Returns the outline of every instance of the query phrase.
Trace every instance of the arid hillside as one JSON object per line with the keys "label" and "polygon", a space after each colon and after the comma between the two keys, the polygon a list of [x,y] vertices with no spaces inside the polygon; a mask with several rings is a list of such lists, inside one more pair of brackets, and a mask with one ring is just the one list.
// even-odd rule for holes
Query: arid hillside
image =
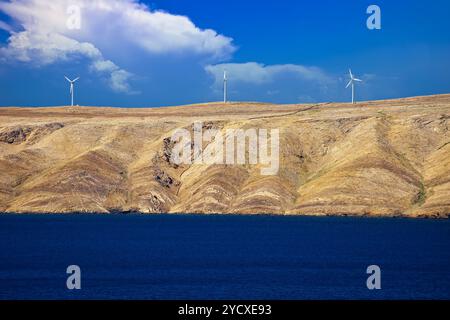
{"label": "arid hillside", "polygon": [[[355,105],[338,103],[311,105],[280,105],[249,103],[217,103],[176,107],[139,109],[79,107],[19,108],[0,108],[0,212],[29,213],[56,213],[81,212],[202,213],[324,215],[348,215],[449,217],[450,210],[450,94],[413,98],[359,103]],[[278,174],[270,176],[261,175],[260,165],[209,165],[205,164],[175,165],[169,161],[173,146],[169,139],[176,128],[192,128],[194,121],[201,121],[206,127],[224,131],[228,128],[245,128],[279,129],[280,163]]]}

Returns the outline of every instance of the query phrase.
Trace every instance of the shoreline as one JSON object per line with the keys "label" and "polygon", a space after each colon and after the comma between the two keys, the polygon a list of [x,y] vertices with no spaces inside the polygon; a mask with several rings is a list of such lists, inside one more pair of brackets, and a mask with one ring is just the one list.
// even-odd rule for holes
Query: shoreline
{"label": "shoreline", "polygon": [[110,212],[106,213],[102,212],[75,212],[57,212],[28,212],[24,213],[16,212],[0,212],[0,217],[9,215],[13,216],[53,216],[51,215],[60,216],[175,216],[194,216],[198,217],[202,216],[233,217],[233,216],[240,217],[290,217],[325,218],[351,218],[374,219],[395,219],[418,220],[443,220],[450,219],[450,214],[437,216],[423,215],[418,216],[396,215],[376,215],[366,214],[362,215],[350,214],[284,214],[262,213],[257,213],[253,214],[249,213],[156,213],[134,212]]}

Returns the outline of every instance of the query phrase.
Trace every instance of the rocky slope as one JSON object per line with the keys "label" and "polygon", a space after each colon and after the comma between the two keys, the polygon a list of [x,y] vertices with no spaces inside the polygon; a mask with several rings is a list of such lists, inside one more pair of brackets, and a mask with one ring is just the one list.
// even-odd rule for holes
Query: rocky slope
{"label": "rocky slope", "polygon": [[[450,213],[450,94],[394,100],[366,102],[357,104],[281,105],[251,103],[207,104],[178,107],[143,109],[76,107],[28,108],[0,108],[0,212],[35,213],[97,212],[188,213],[261,213],[307,215],[352,215],[449,217]],[[191,128],[194,121],[202,121],[204,125],[224,131],[228,128],[276,128],[280,130],[280,170],[276,176],[261,176],[260,165],[175,165],[170,162],[171,134],[178,128]]]}

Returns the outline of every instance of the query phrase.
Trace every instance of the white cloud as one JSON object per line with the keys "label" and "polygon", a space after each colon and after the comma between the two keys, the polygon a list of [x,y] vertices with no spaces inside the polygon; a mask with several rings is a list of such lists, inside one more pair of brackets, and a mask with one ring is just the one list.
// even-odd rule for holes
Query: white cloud
{"label": "white cloud", "polygon": [[136,93],[136,91],[132,91],[128,83],[128,79],[133,75],[128,72],[124,70],[119,69],[117,70],[116,70],[111,73],[110,84],[111,86],[115,91],[132,93]]}
{"label": "white cloud", "polygon": [[213,88],[216,89],[216,96],[218,97],[222,89],[223,83],[223,71],[227,69],[229,92],[233,95],[231,99],[242,100],[254,100],[279,101],[278,98],[285,97],[285,102],[292,101],[296,101],[305,102],[326,100],[334,94],[338,80],[319,68],[311,66],[306,66],[290,64],[276,65],[266,65],[254,62],[246,63],[228,63],[205,66],[205,71],[214,78],[214,83]]}
{"label": "white cloud", "polygon": [[99,60],[101,61],[97,61],[92,64],[92,68],[97,71],[104,72],[112,72],[117,70],[117,67],[112,61],[108,60]]}
{"label": "white cloud", "polygon": [[277,76],[289,75],[303,79],[313,81],[324,83],[334,81],[333,79],[320,69],[316,67],[309,67],[291,64],[277,65],[266,65],[254,62],[249,62],[247,63],[226,63],[206,66],[205,70],[215,78],[216,83],[221,85],[223,78],[223,71],[227,70],[229,76],[233,81],[254,84],[265,84],[274,81]]}
{"label": "white cloud", "polygon": [[98,60],[91,65],[91,69],[97,72],[102,72],[109,73],[110,75],[109,83],[112,89],[118,92],[137,93],[136,91],[131,90],[128,80],[134,75],[126,71],[121,69],[110,60]]}
{"label": "white cloud", "polygon": [[25,62],[32,62],[39,66],[53,63],[59,60],[67,60],[72,56],[78,54],[89,58],[93,60],[102,60],[102,54],[97,48],[90,43],[81,43],[75,40],[60,34],[54,33],[40,33],[28,31],[21,31],[23,32],[13,33],[8,40],[8,46],[1,49],[2,55],[11,59],[16,59]]}
{"label": "white cloud", "polygon": [[235,50],[231,43],[232,39],[219,34],[211,29],[202,30],[195,26],[187,17],[175,15],[159,11],[151,12],[142,7],[136,6],[132,8],[128,7],[123,13],[117,27],[123,35],[127,37],[133,42],[150,52],[159,53],[179,51],[192,51],[197,53],[210,55],[216,58],[222,58],[227,57]]}
{"label": "white cloud", "polygon": [[[7,46],[0,48],[0,57],[28,63],[35,66],[43,66],[59,61],[81,58],[87,58],[90,62],[90,70],[107,75],[112,89],[122,92],[130,92],[129,80],[133,75],[110,60],[112,55],[122,52],[131,57],[137,48],[149,55],[162,55],[167,53],[199,55],[215,62],[229,57],[235,49],[231,39],[209,29],[203,30],[197,27],[186,17],[159,11],[153,11],[136,0],[54,0],[50,1],[34,0],[16,0],[0,3],[0,10],[9,16],[16,25],[21,26],[20,30],[14,30],[7,24],[1,21],[0,28],[11,33]],[[70,16],[66,11],[72,5],[80,6],[81,16],[81,28],[77,30],[69,29],[66,24]]]}

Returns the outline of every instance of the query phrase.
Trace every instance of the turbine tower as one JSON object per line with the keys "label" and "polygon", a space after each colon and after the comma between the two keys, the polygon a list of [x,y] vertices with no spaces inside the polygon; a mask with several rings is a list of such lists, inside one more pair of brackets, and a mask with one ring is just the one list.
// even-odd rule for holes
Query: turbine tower
{"label": "turbine tower", "polygon": [[223,86],[224,102],[225,104],[227,101],[227,80],[228,82],[227,76],[227,72],[228,71],[224,70]]}
{"label": "turbine tower", "polygon": [[70,84],[71,103],[71,107],[75,106],[74,105],[74,83],[80,78],[78,77],[73,80],[70,80],[66,75],[65,78]]}
{"label": "turbine tower", "polygon": [[347,85],[346,88],[348,88],[351,84],[352,88],[352,104],[355,104],[355,82],[361,82],[363,81],[353,76],[351,69],[349,69],[350,80]]}

